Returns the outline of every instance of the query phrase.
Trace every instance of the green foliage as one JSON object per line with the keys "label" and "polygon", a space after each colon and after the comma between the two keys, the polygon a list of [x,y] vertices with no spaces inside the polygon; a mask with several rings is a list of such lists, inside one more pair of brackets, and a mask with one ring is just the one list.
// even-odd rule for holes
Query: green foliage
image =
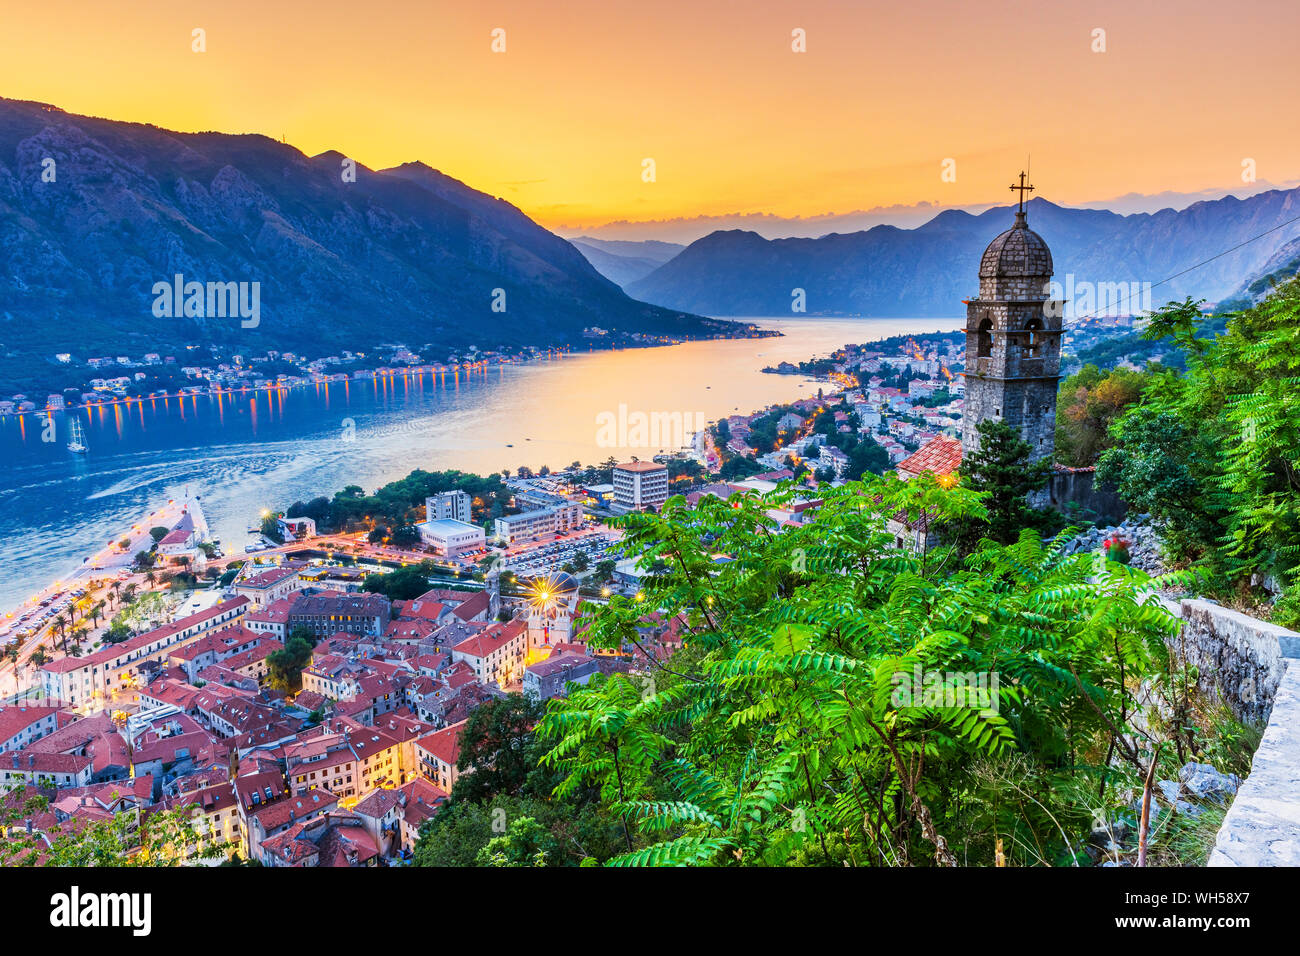
{"label": "green foliage", "polygon": [[614,673],[551,703],[537,733],[550,746],[541,763],[563,775],[553,797],[561,802],[592,791],[620,821],[618,865],[802,865],[991,864],[1001,844],[1012,864],[1070,861],[1074,839],[1089,828],[1100,782],[1132,784],[1149,750],[1134,692],[1144,679],[1158,692],[1168,684],[1166,638],[1177,624],[1147,593],[1151,583],[1139,572],[1087,556],[1067,556],[1026,530],[1005,546],[986,541],[964,559],[953,544],[920,553],[894,548],[889,522],[900,511],[952,524],[985,517],[979,495],[964,487],[944,488],[928,475],[906,482],[890,477],[823,491],[825,501],[813,522],[778,532],[766,511],[791,499],[794,489],[688,504],[671,497],[659,515],[633,514],[619,519],[629,551],[666,570],[646,581],[644,601],[616,598],[583,614],[584,631],[593,647],[634,646],[647,607],[688,619],[687,647],[642,677]]}
{"label": "green foliage", "polygon": [[119,614],[109,625],[105,630],[101,639],[104,644],[115,644],[121,642],[134,635],[134,631],[126,625]]}
{"label": "green foliage", "polygon": [[453,790],[452,800],[484,801],[498,795],[513,795],[523,792],[540,792],[546,788],[527,788],[530,776],[536,772],[542,749],[534,738],[533,729],[542,716],[543,707],[523,694],[513,693],[501,698],[490,700],[474,710],[464,724],[459,738],[460,748],[457,766],[461,773]]}
{"label": "green foliage", "polygon": [[533,817],[523,816],[511,821],[506,835],[492,838],[476,856],[476,865],[499,867],[542,867],[547,865],[547,846],[550,841],[550,833]]}
{"label": "green foliage", "polygon": [[1117,367],[1104,375],[1095,365],[1087,365],[1061,383],[1058,397],[1056,416],[1055,460],[1066,465],[1079,467],[1094,465],[1099,454],[1114,443],[1109,434],[1110,425],[1126,409],[1140,400],[1148,378],[1147,373]]}
{"label": "green foliage", "polygon": [[753,458],[736,455],[727,459],[719,469],[719,478],[724,481],[728,481],[736,479],[743,479],[762,472],[763,466],[759,465]]}
{"label": "green foliage", "polygon": [[849,453],[849,463],[844,476],[849,480],[860,480],[869,475],[882,475],[892,467],[888,452],[879,444],[869,438],[865,438],[856,444]]}
{"label": "green foliage", "polygon": [[260,525],[260,532],[262,536],[278,544],[284,544],[284,539],[278,521],[278,515],[270,514],[262,518]]}
{"label": "green foliage", "polygon": [[[963,484],[983,497],[987,515],[977,526],[979,532],[1003,544],[1015,541],[1023,528],[1036,526],[1042,520],[1030,505],[1027,496],[1046,487],[1052,464],[1046,460],[1030,462],[1031,448],[1010,425],[1003,421],[987,419],[979,423],[980,446],[978,451],[963,460],[961,472]],[[970,532],[968,528],[965,533],[969,539]]]}
{"label": "green foliage", "polygon": [[312,653],[318,641],[314,633],[306,628],[295,628],[289,635],[283,648],[271,652],[267,657],[268,680],[274,686],[291,689],[300,686],[302,669],[310,662]]}
{"label": "green foliage", "polygon": [[1171,338],[1186,358],[1186,373],[1155,373],[1141,403],[1124,414],[1111,430],[1117,446],[1102,455],[1097,478],[1114,483],[1123,497],[1167,523],[1166,545],[1176,558],[1200,563],[1223,589],[1247,589],[1253,575],[1275,576],[1287,592],[1275,607],[1275,617],[1283,624],[1300,623],[1300,403],[1300,282],[1293,281],[1253,308],[1228,318],[1225,333],[1213,338],[1199,336],[1200,310],[1191,300],[1166,306],[1154,316],[1146,335]]}
{"label": "green foliage", "polygon": [[412,524],[403,524],[393,528],[389,539],[393,545],[400,548],[410,548],[420,543],[421,537],[417,528]]}
{"label": "green foliage", "polygon": [[368,592],[381,594],[392,600],[413,600],[428,591],[430,587],[429,578],[436,571],[432,561],[423,561],[415,565],[410,565],[380,574],[367,574],[363,581],[363,589]]}
{"label": "green foliage", "polygon": [[512,497],[498,473],[485,477],[453,470],[434,472],[417,469],[402,479],[388,483],[369,496],[359,486],[349,485],[330,498],[318,497],[305,502],[294,502],[285,513],[292,517],[311,517],[320,529],[344,530],[358,525],[366,520],[395,529],[394,534],[407,534],[402,529],[424,519],[425,499],[441,492],[463,490],[471,496],[473,517],[481,522],[501,515]]}
{"label": "green foliage", "polygon": [[7,866],[100,867],[169,867],[200,859],[215,859],[227,856],[233,847],[227,844],[205,840],[194,827],[192,815],[196,805],[142,814],[132,810],[119,812],[105,820],[91,820],[65,830],[60,824],[47,829],[45,838],[38,832],[26,833],[24,821],[38,815],[50,816],[48,800],[40,795],[25,797],[22,788],[15,788],[0,796],[0,831],[7,835],[0,842],[0,864]]}
{"label": "green foliage", "polygon": [[415,866],[446,867],[535,865],[562,866],[590,865],[587,861],[602,862],[618,853],[618,825],[598,804],[591,801],[560,801],[534,796],[497,796],[486,802],[451,801],[423,824],[412,857]]}

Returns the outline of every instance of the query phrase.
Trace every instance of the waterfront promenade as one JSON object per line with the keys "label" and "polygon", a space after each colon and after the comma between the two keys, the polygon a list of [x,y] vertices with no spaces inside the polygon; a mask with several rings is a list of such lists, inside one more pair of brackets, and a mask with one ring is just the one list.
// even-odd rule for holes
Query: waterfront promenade
{"label": "waterfront promenade", "polygon": [[[85,557],[75,569],[45,586],[0,617],[0,646],[19,641],[17,662],[6,657],[0,660],[0,689],[4,702],[10,702],[32,688],[23,688],[23,676],[31,677],[30,655],[42,645],[49,656],[61,656],[55,646],[59,639],[54,623],[57,617],[73,612],[80,618],[115,583],[125,586],[131,583],[142,590],[148,583],[144,574],[133,568],[134,557],[140,551],[148,551],[154,542],[150,532],[153,527],[173,528],[188,509],[199,541],[207,539],[208,525],[198,496],[190,495],[171,499],[139,519],[102,547]],[[87,633],[87,640],[92,641],[99,627]]]}

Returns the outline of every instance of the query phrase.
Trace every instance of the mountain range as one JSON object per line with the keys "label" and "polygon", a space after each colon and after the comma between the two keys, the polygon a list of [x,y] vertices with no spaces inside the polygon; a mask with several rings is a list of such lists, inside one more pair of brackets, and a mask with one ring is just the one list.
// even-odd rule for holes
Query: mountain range
{"label": "mountain range", "polygon": [[[736,325],[636,302],[594,268],[572,245],[533,222],[515,207],[417,162],[373,171],[333,151],[311,157],[266,136],[175,132],[153,126],[75,115],[45,104],[0,99],[0,355],[16,361],[55,353],[137,355],[186,343],[257,344],[318,354],[323,350],[399,342],[415,348],[431,343],[445,351],[462,346],[556,345],[577,341],[589,325],[610,331],[688,337],[740,333]],[[155,285],[177,276],[202,283],[259,283],[260,321],[252,328],[234,317],[157,317]]]}
{"label": "mountain range", "polygon": [[630,241],[622,240],[610,240],[581,236],[569,240],[599,272],[622,287],[648,275],[687,247],[683,244],[653,240]]}
{"label": "mountain range", "polygon": [[[795,290],[803,290],[807,313],[897,317],[956,316],[963,312],[962,301],[976,292],[979,258],[990,241],[1013,223],[1013,208],[997,207],[977,215],[948,209],[914,230],[881,225],[866,231],[809,238],[767,239],[749,230],[718,231],[700,239],[654,271],[624,285],[631,296],[670,308],[719,316],[773,316],[790,314]],[[1266,191],[1242,200],[1231,196],[1155,213],[1121,215],[1104,210],[1063,207],[1037,197],[1027,204],[1028,224],[1045,239],[1052,251],[1057,280],[1065,284],[1069,275],[1077,291],[1085,283],[1151,283],[1151,306],[1190,295],[1213,302],[1238,292],[1246,282],[1286,263],[1285,249],[1300,233],[1300,219],[1300,189]],[[1184,274],[1176,275],[1206,260],[1213,260]]]}

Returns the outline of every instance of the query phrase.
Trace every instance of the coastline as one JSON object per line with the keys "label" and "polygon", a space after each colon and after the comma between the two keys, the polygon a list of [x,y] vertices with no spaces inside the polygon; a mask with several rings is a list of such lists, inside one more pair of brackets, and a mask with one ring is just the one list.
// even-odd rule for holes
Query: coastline
{"label": "coastline", "polygon": [[[184,398],[194,396],[222,397],[281,391],[336,382],[429,375],[436,376],[482,371],[514,365],[524,365],[545,358],[556,358],[597,352],[657,348],[699,341],[770,338],[784,336],[779,330],[760,329],[750,324],[742,327],[737,320],[727,319],[750,334],[650,341],[650,337],[635,332],[633,342],[612,344],[606,349],[590,348],[575,352],[570,347],[529,347],[537,350],[516,359],[498,355],[491,360],[468,362],[440,362],[393,366],[383,365],[370,369],[357,369],[347,372],[323,374],[313,370],[307,375],[278,375],[276,381],[236,387],[197,385],[174,392],[157,392],[141,395],[121,395],[109,390],[95,388],[88,383],[64,388],[64,393],[79,388],[113,396],[103,400],[67,405],[10,410],[0,407],[0,420],[30,416],[41,418],[53,413],[140,403],[146,400]],[[173,369],[189,367],[172,363],[135,363],[105,370]],[[8,394],[9,386],[0,384],[0,394]],[[317,359],[305,364],[309,366],[322,360]]]}
{"label": "coastline", "polygon": [[[352,479],[369,488],[403,477],[415,468],[456,469],[482,474],[520,465],[561,467],[576,458],[594,462],[612,455],[649,457],[646,450],[596,447],[592,415],[625,399],[633,409],[653,411],[674,404],[707,411],[710,419],[812,395],[820,383],[762,374],[760,368],[782,357],[798,358],[910,327],[930,326],[934,320],[865,320],[753,317],[771,334],[747,340],[695,341],[666,346],[565,353],[566,362],[506,362],[504,383],[475,374],[469,383],[460,369],[458,397],[447,374],[446,388],[414,387],[420,375],[367,376],[350,404],[315,401],[311,389],[277,385],[220,392],[221,399],[273,396],[304,395],[265,419],[253,433],[246,413],[232,418],[230,402],[198,401],[199,418],[189,413],[199,393],[186,393],[181,407],[132,400],[129,417],[119,403],[117,423],[108,405],[88,432],[90,458],[71,459],[60,445],[41,444],[29,427],[23,440],[15,423],[11,461],[24,466],[8,491],[14,496],[40,486],[48,514],[12,512],[8,533],[10,565],[34,570],[14,575],[0,608],[15,607],[60,575],[77,570],[86,551],[188,484],[203,495],[207,520],[229,554],[242,550],[246,530],[263,508],[330,493]],[[344,415],[357,418],[352,441],[338,439]],[[608,394],[586,391],[582,386],[595,380],[615,382]],[[86,512],[55,504],[61,495],[65,501],[85,501]],[[62,550],[57,541],[82,542],[76,549]],[[303,382],[325,395],[325,382]],[[26,544],[32,534],[44,537],[39,547]],[[149,423],[141,422],[136,409],[143,408]],[[412,382],[408,401],[402,378]],[[94,520],[108,512],[112,523]],[[371,392],[377,383],[386,395]]]}

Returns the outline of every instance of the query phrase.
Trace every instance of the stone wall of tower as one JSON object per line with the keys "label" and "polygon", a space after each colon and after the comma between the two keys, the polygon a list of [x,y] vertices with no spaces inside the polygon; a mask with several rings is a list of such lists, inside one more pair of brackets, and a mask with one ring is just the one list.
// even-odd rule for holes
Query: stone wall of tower
{"label": "stone wall of tower", "polygon": [[981,276],[979,286],[979,299],[988,301],[1007,299],[1023,301],[1037,300],[1041,302],[1047,295],[1050,278],[1029,277]]}
{"label": "stone wall of tower", "polygon": [[1056,402],[1060,367],[1061,305],[1041,297],[1047,278],[1024,279],[1000,277],[988,287],[997,297],[984,298],[984,279],[980,298],[967,302],[965,396],[962,427],[963,453],[968,455],[979,449],[978,423],[986,419],[1003,420],[1018,430],[1031,449],[1033,460],[1053,457],[1054,449]]}

